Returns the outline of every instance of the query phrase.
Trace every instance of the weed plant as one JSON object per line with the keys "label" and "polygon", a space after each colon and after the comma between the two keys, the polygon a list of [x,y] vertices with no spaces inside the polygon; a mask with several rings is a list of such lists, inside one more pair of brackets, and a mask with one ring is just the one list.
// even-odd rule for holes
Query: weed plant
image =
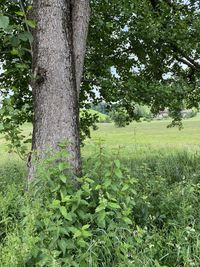
{"label": "weed plant", "polygon": [[119,153],[111,155],[100,146],[98,151],[90,158],[84,160],[84,164],[82,177],[75,184],[66,161],[67,154],[63,149],[58,153],[45,159],[38,167],[37,177],[30,187],[29,191],[25,191],[25,171],[17,165],[1,166],[0,177],[1,188],[0,197],[0,266],[5,267],[64,266],[99,267],[121,267],[125,266],[142,267],[185,267],[200,266],[200,212],[199,197],[200,189],[199,178],[198,155],[186,152],[174,154],[172,158],[161,151],[152,155],[145,153],[130,161],[120,159]]}

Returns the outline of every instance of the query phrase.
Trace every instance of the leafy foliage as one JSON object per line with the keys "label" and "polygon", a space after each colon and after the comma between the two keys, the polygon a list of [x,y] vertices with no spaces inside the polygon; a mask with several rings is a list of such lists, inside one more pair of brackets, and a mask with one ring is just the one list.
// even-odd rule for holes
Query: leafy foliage
{"label": "leafy foliage", "polygon": [[[199,47],[200,5],[198,1],[186,1],[188,2],[161,0],[163,1],[139,0],[133,2],[116,0],[106,1],[91,1],[91,16],[86,59],[80,97],[80,108],[88,108],[88,98],[95,104],[104,100],[110,107],[114,103],[126,110],[130,118],[135,118],[135,110],[136,104],[151,106],[151,112],[156,113],[168,106],[171,115],[176,123],[180,124],[182,108],[199,107],[199,74],[200,66],[198,61],[200,52]],[[32,97],[30,85],[31,81],[31,44],[32,40],[31,29],[36,26],[31,19],[31,0],[15,1],[2,0],[0,14],[0,39],[1,61],[5,72],[0,75],[1,93],[3,100],[0,118],[8,138],[20,149],[21,140],[19,127],[26,121],[32,121]],[[82,136],[88,135],[90,123],[96,121],[96,117],[85,116],[81,123],[84,129]]]}
{"label": "leafy foliage", "polygon": [[[14,263],[15,261],[15,266],[31,266],[35,265],[40,266],[58,266],[87,266],[90,264],[97,266],[102,263],[99,259],[102,258],[106,266],[114,266],[129,263],[128,255],[129,247],[129,241],[123,240],[123,244],[119,242],[118,237],[131,229],[134,224],[131,218],[131,212],[132,208],[135,204],[134,198],[135,194],[135,189],[130,189],[137,181],[127,174],[126,169],[122,168],[119,161],[107,162],[105,167],[105,155],[102,150],[99,155],[100,159],[94,164],[92,173],[85,174],[82,178],[79,178],[79,189],[75,188],[70,175],[68,166],[66,162],[66,152],[63,150],[57,154],[45,160],[39,170],[38,177],[39,179],[34,182],[32,190],[33,194],[27,207],[26,205],[20,213],[24,214],[24,218],[21,222],[21,230],[25,227],[25,231],[21,232],[22,237],[22,241],[15,239],[13,245],[12,259],[7,253],[7,259],[3,258],[4,265]],[[25,244],[27,230],[32,237],[27,244]],[[7,239],[7,246],[11,240]],[[98,175],[101,168],[101,176]],[[15,246],[18,241],[18,248]],[[3,254],[6,255],[6,248]],[[93,165],[93,160],[89,163]],[[13,239],[13,234],[9,237]],[[92,177],[97,170],[96,175]],[[25,245],[28,247],[24,250]],[[6,264],[5,260],[9,260]]]}
{"label": "leafy foliage", "polygon": [[[107,152],[100,146],[98,152],[89,159],[84,162],[83,176],[79,180],[79,187],[75,189],[65,160],[67,152],[61,151],[57,154],[46,159],[38,169],[38,179],[32,185],[33,190],[29,193],[23,191],[23,183],[19,184],[21,172],[10,166],[10,174],[5,168],[5,175],[18,178],[17,182],[11,186],[10,181],[6,184],[4,177],[0,174],[0,181],[4,181],[4,187],[0,194],[1,202],[0,209],[1,219],[0,224],[1,232],[0,261],[3,266],[86,266],[143,266],[147,267],[162,266],[198,266],[200,262],[199,255],[199,210],[199,156],[195,154],[192,158],[188,153],[174,155],[174,158],[160,157],[163,151],[158,155],[148,156],[145,152],[142,159],[133,160],[131,175],[126,168],[119,160],[119,155],[108,156]],[[173,176],[175,168],[182,162],[184,168],[180,168],[180,172]]]}
{"label": "leafy foliage", "polygon": [[[93,15],[91,19],[91,25],[86,63],[86,78],[90,79],[97,84],[101,97],[108,103],[117,102],[119,106],[123,106],[134,119],[134,109],[136,103],[150,105],[154,113],[155,113],[167,107],[174,111],[173,115],[176,121],[180,121],[180,111],[185,104],[187,107],[194,106],[198,106],[199,68],[198,60],[199,56],[198,36],[199,36],[198,26],[200,21],[199,16],[199,3],[187,0],[187,4],[179,1],[163,1],[138,0],[133,3],[129,1],[92,1]],[[156,5],[152,5],[153,1]]]}
{"label": "leafy foliage", "polygon": [[125,110],[121,109],[117,109],[119,110],[113,110],[110,114],[111,119],[114,121],[116,127],[124,127],[129,124],[130,118],[128,114],[127,114]]}
{"label": "leafy foliage", "polygon": [[9,1],[2,0],[1,3],[1,13],[6,16],[1,16],[7,21],[6,27],[0,29],[0,37],[1,64],[4,72],[0,74],[0,89],[2,106],[0,112],[0,120],[3,127],[3,131],[6,135],[6,138],[11,141],[13,146],[11,148],[15,147],[20,154],[23,154],[25,147],[23,143],[21,144],[22,139],[25,143],[27,141],[21,133],[20,127],[25,121],[32,122],[32,95],[30,86],[31,80],[31,45],[32,41],[31,28],[35,26],[31,24],[31,20],[28,20],[26,14],[31,8],[28,1],[23,1],[23,10],[19,2]]}

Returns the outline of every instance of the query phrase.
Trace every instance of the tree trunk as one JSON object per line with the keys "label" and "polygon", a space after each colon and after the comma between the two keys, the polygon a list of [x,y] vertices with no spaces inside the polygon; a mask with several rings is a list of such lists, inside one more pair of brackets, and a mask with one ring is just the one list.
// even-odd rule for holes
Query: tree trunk
{"label": "tree trunk", "polygon": [[[58,150],[60,141],[68,141],[69,160],[73,174],[79,174],[81,169],[80,152],[79,123],[79,94],[85,54],[86,43],[89,20],[89,0],[35,0],[33,6],[34,17],[37,24],[34,35],[33,52],[33,97],[34,111],[33,134],[32,148],[33,152],[37,154],[37,158],[42,158],[48,149]],[[30,162],[29,173],[29,179],[34,179],[34,167],[32,162]]]}

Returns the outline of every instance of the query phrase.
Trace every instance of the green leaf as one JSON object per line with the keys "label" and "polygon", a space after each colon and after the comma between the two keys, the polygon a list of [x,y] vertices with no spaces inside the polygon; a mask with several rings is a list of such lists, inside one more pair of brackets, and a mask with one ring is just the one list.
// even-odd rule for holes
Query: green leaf
{"label": "green leaf", "polygon": [[25,23],[29,25],[28,26],[32,27],[30,28],[35,28],[36,26],[36,22],[33,20],[25,20]]}
{"label": "green leaf", "polygon": [[9,17],[0,15],[0,28],[5,29],[9,26]]}
{"label": "green leaf", "polygon": [[86,212],[82,210],[77,210],[78,216],[83,220],[85,220],[88,219],[86,220],[90,219],[91,214],[89,214]]}
{"label": "green leaf", "polygon": [[107,170],[105,174],[105,177],[110,177],[111,175],[111,171],[109,170]]}
{"label": "green leaf", "polygon": [[58,241],[58,244],[60,248],[61,249],[63,254],[67,253],[66,252],[67,246],[67,242],[66,241],[68,240],[64,239],[62,239]]}
{"label": "green leaf", "polygon": [[18,38],[14,36],[13,35],[11,39],[10,42],[11,40],[11,45],[17,47],[18,46],[20,42],[19,38]]}
{"label": "green leaf", "polygon": [[52,203],[52,206],[55,207],[59,207],[60,205],[60,200],[58,200],[54,199]]}
{"label": "green leaf", "polygon": [[106,228],[105,227],[105,220],[106,214],[105,210],[103,210],[99,212],[97,218],[97,223],[98,227]]}
{"label": "green leaf", "polygon": [[118,160],[114,160],[114,162],[117,168],[120,168],[120,161]]}
{"label": "green leaf", "polygon": [[14,55],[18,55],[19,53],[19,51],[17,49],[13,47],[11,51],[11,54]]}
{"label": "green leaf", "polygon": [[71,214],[67,212],[67,209],[63,206],[61,206],[60,209],[60,211],[63,217],[69,221],[72,221],[73,220]]}
{"label": "green leaf", "polygon": [[114,174],[115,172],[115,174],[118,178],[122,178],[123,177],[122,173],[120,169],[115,169]]}
{"label": "green leaf", "polygon": [[97,185],[95,188],[95,190],[98,190],[102,188],[102,186],[101,185]]}
{"label": "green leaf", "polygon": [[120,206],[116,203],[112,202],[108,202],[108,207],[109,207],[113,209],[120,209]]}
{"label": "green leaf", "polygon": [[69,202],[71,198],[71,196],[69,195],[64,195],[61,191],[61,201],[64,202]]}
{"label": "green leaf", "polygon": [[86,230],[89,229],[90,225],[88,224],[87,224],[83,226],[82,229],[82,230]]}
{"label": "green leaf", "polygon": [[82,236],[86,238],[92,236],[92,233],[90,231],[82,230]]}
{"label": "green leaf", "polygon": [[14,13],[20,16],[25,16],[25,13],[21,11],[18,11]]}
{"label": "green leaf", "polygon": [[29,41],[31,44],[33,41],[33,37],[31,33],[29,32],[22,32],[24,33],[20,33],[18,37],[19,37],[20,40],[25,41]]}
{"label": "green leaf", "polygon": [[74,245],[74,240],[70,239],[65,239],[65,243],[67,248],[67,250],[71,250],[76,248],[75,243]]}
{"label": "green leaf", "polygon": [[64,183],[66,183],[67,179],[68,178],[64,175],[63,174],[59,175],[60,180]]}
{"label": "green leaf", "polygon": [[103,184],[104,187],[107,188],[111,185],[112,182],[111,179],[106,179],[104,183]]}
{"label": "green leaf", "polygon": [[27,10],[28,11],[32,9],[32,5],[28,5]]}
{"label": "green leaf", "polygon": [[31,140],[33,139],[29,138],[27,139],[23,142],[24,144],[31,143],[33,141]]}
{"label": "green leaf", "polygon": [[83,240],[85,239],[82,238],[78,240],[77,243],[80,247],[85,248],[87,246],[87,242]]}
{"label": "green leaf", "polygon": [[52,186],[51,190],[52,194],[53,192],[57,192],[60,188],[60,184],[58,184],[58,185],[54,187],[55,186]]}
{"label": "green leaf", "polygon": [[126,222],[128,224],[133,224],[133,223],[130,218],[127,217],[123,217],[124,222]]}
{"label": "green leaf", "polygon": [[125,184],[122,189],[122,191],[127,191],[125,190],[129,189],[129,185]]}
{"label": "green leaf", "polygon": [[105,209],[105,207],[106,207],[104,203],[102,203],[98,206],[97,207],[95,210],[96,214],[97,213]]}
{"label": "green leaf", "polygon": [[77,228],[74,232],[74,238],[76,238],[82,236],[82,231],[78,229]]}
{"label": "green leaf", "polygon": [[58,167],[60,171],[64,171],[67,167],[66,163],[64,162],[59,162]]}
{"label": "green leaf", "polygon": [[155,267],[162,267],[156,259],[155,261]]}

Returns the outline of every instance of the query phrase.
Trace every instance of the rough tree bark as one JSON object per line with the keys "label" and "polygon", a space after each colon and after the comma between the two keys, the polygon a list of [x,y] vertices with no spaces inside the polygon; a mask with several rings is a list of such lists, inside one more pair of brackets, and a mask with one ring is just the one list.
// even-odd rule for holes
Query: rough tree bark
{"label": "rough tree bark", "polygon": [[[79,93],[85,53],[89,19],[89,0],[33,0],[33,13],[37,24],[34,35],[33,52],[33,106],[34,112],[33,133],[32,150],[36,152],[37,157],[40,158],[44,156],[47,149],[52,148],[57,151],[60,141],[68,141],[69,161],[74,174],[79,174],[81,169],[80,154],[79,125]],[[34,179],[34,166],[30,160],[29,175],[29,179]]]}

